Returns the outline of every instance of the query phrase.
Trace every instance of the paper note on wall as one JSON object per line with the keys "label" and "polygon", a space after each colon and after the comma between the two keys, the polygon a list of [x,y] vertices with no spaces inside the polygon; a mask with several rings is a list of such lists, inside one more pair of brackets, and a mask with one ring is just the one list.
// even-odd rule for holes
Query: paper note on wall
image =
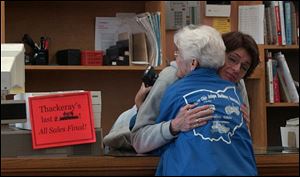
{"label": "paper note on wall", "polygon": [[226,33],[231,31],[231,29],[230,18],[213,18],[213,22],[212,27],[213,27],[218,31],[221,33]]}
{"label": "paper note on wall", "polygon": [[252,5],[248,6],[239,6],[238,18],[238,30],[242,32],[250,35],[253,37],[257,44],[264,44],[264,5]]}

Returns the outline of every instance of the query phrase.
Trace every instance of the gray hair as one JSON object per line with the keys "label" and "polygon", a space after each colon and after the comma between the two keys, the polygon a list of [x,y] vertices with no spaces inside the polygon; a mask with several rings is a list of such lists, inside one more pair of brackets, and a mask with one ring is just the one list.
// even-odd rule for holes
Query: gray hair
{"label": "gray hair", "polygon": [[205,67],[217,69],[225,64],[225,46],[220,33],[212,27],[205,25],[199,25],[201,26],[193,25],[188,25],[179,30],[174,36],[174,42],[182,56],[182,60],[189,60],[196,59],[199,63],[201,67]]}

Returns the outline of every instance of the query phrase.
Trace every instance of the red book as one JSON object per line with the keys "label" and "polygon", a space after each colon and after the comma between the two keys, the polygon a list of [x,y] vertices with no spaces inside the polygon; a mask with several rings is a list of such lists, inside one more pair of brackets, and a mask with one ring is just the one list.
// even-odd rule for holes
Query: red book
{"label": "red book", "polygon": [[95,132],[94,127],[94,122],[90,92],[74,92],[70,93],[65,93],[42,96],[30,97],[29,102],[30,117],[32,129],[32,137],[33,149],[45,148],[80,144],[96,142]]}
{"label": "red book", "polygon": [[274,101],[275,103],[279,103],[281,100],[280,94],[280,90],[279,81],[278,74],[277,72],[274,76],[273,81],[274,95]]}
{"label": "red book", "polygon": [[276,23],[276,27],[278,39],[278,45],[282,45],[282,34],[281,29],[282,31],[281,27],[280,16],[279,6],[279,2],[277,1],[273,1],[275,4],[275,11]]}

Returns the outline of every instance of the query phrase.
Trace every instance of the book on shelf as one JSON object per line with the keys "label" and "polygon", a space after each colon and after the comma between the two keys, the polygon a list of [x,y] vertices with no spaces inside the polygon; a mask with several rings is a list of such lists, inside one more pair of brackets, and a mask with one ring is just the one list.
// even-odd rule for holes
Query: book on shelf
{"label": "book on shelf", "polygon": [[274,103],[279,103],[281,101],[280,90],[279,81],[277,69],[278,68],[278,64],[277,60],[272,59],[272,68],[273,78],[273,82],[274,98]]}
{"label": "book on shelf", "polygon": [[277,1],[272,1],[272,3],[274,7],[275,19],[276,19],[275,23],[276,25],[278,45],[282,45],[282,33],[281,24],[280,17],[279,2]]}
{"label": "book on shelf", "polygon": [[291,12],[291,2],[289,1],[285,1],[284,4],[284,15],[285,21],[286,37],[286,43],[287,45],[291,45],[292,43],[292,29]]}
{"label": "book on shelf", "polygon": [[298,26],[297,19],[298,13],[296,12],[295,5],[293,1],[262,1],[265,6],[265,20],[264,18],[265,23],[264,28],[265,40],[265,44],[274,45],[288,45],[297,44],[298,34],[297,29],[298,31]]}
{"label": "book on shelf", "polygon": [[292,37],[291,35],[292,39],[292,44],[300,44],[298,43],[299,35],[299,31],[296,30],[299,30],[298,21],[298,15],[296,11],[295,3],[291,2],[290,4],[291,10],[291,21]]}
{"label": "book on shelf", "polygon": [[276,22],[275,7],[275,2],[274,4],[272,0],[270,3],[270,16],[271,20],[270,18],[272,32],[271,37],[272,35],[272,43],[270,44],[276,44],[274,45],[278,44],[278,36]]}
{"label": "book on shelf", "polygon": [[281,28],[282,42],[281,44],[284,45],[286,45],[286,36],[285,29],[286,31],[285,27],[285,23],[284,12],[284,8],[283,1],[278,1],[279,3],[279,8],[280,24]]}
{"label": "book on shelf", "polygon": [[271,9],[269,5],[269,1],[264,1],[265,7],[265,17],[264,21],[265,25],[264,31],[266,38],[265,36],[266,40],[265,38],[265,44],[273,44],[273,38],[272,33],[273,35],[272,29],[273,31],[271,20]]}
{"label": "book on shelf", "polygon": [[298,93],[299,95],[299,81],[296,81],[294,80],[295,85]]}
{"label": "book on shelf", "polygon": [[273,68],[272,64],[273,66],[272,59],[272,54],[271,52],[267,52],[267,58],[266,67],[267,81],[266,85],[267,85],[268,100],[266,100],[270,103],[274,103],[274,96],[273,79],[273,71],[272,66]]}
{"label": "book on shelf", "polygon": [[268,39],[268,31],[270,31],[270,29],[268,29],[267,24],[266,17],[267,13],[266,12],[266,8],[264,11],[264,18],[263,22],[264,28],[263,26],[264,40],[264,44],[271,42],[270,41],[270,36]]}
{"label": "book on shelf", "polygon": [[284,102],[290,103],[292,102],[290,97],[288,91],[285,81],[282,74],[281,73],[280,75],[278,71],[279,84],[281,89],[280,90],[281,100]]}
{"label": "book on shelf", "polygon": [[283,81],[283,85],[286,87],[287,91],[292,103],[299,103],[299,95],[296,88],[295,84],[286,60],[284,54],[280,53],[282,52],[278,52],[274,54],[274,58],[278,61],[278,73],[280,77],[279,76],[279,80],[281,76]]}
{"label": "book on shelf", "polygon": [[146,45],[146,34],[144,33],[135,33],[137,34],[132,34],[132,45],[133,51],[132,64],[148,64],[147,43]]}

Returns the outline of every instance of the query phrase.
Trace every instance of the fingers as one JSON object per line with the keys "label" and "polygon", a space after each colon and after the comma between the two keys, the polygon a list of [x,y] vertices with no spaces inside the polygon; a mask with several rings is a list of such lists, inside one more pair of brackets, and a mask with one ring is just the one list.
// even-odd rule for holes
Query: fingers
{"label": "fingers", "polygon": [[212,114],[213,114],[214,110],[211,106],[207,105],[206,105],[199,107],[195,108],[190,111],[189,112],[190,117],[191,115],[191,119],[196,119],[208,116]]}
{"label": "fingers", "polygon": [[248,114],[248,109],[246,105],[244,104],[241,105],[241,110],[243,114]]}
{"label": "fingers", "polygon": [[183,111],[185,111],[183,110],[188,111],[195,107],[197,104],[188,104],[186,105],[179,110]]}
{"label": "fingers", "polygon": [[176,117],[175,116],[176,121],[174,121],[174,125],[176,122],[176,128],[177,126],[179,130],[185,132],[197,127],[203,126],[203,125],[207,124],[208,121],[213,118],[214,106],[210,105],[205,105],[194,108],[198,105],[196,104],[189,104],[182,107],[181,108]]}
{"label": "fingers", "polygon": [[247,117],[248,118],[244,117],[244,118],[246,122],[246,126],[247,124],[248,129],[250,129],[250,119]]}
{"label": "fingers", "polygon": [[192,127],[194,128],[199,127],[203,125],[207,124],[208,120],[212,119],[214,117],[211,115],[209,116],[208,116],[201,118],[195,119],[195,120]]}
{"label": "fingers", "polygon": [[194,124],[192,128],[195,128],[200,127],[208,123],[206,122],[208,121],[203,121],[203,122],[195,124]]}

